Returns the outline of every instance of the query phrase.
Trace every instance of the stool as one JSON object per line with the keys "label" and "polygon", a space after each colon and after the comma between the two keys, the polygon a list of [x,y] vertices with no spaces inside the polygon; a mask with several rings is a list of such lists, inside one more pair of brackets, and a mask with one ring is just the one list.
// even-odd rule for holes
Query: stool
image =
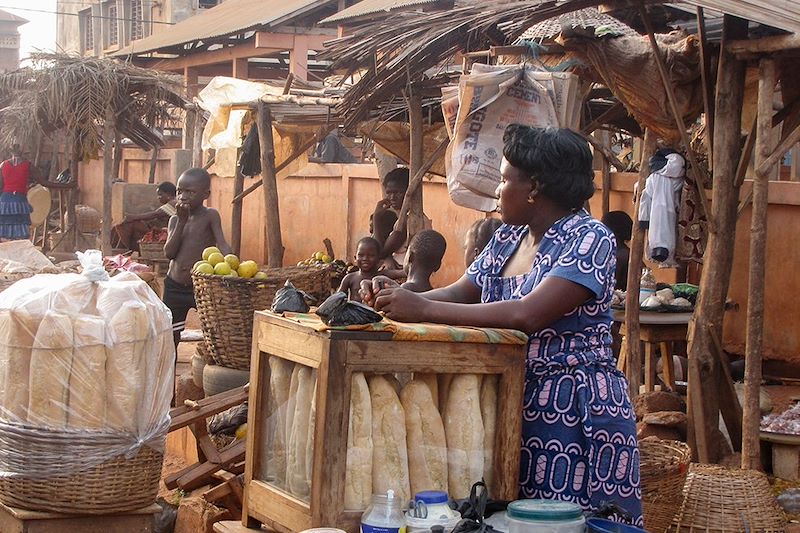
{"label": "stool", "polygon": [[794,481],[800,479],[800,436],[788,434],[779,434],[761,431],[760,436],[761,443],[771,443],[772,472],[776,477],[787,480]]}
{"label": "stool", "polygon": [[152,533],[154,526],[154,516],[161,511],[161,507],[155,504],[138,510],[108,515],[73,515],[25,510],[7,506],[0,503],[0,533],[64,533],[69,532],[92,533]]}
{"label": "stool", "polygon": [[[645,390],[649,392],[655,390],[657,357],[661,357],[665,384],[673,391],[675,390],[674,368],[672,355],[668,343],[675,342],[686,342],[688,327],[688,323],[670,324],[640,323],[640,341],[644,343]],[[628,351],[625,322],[621,322],[620,333],[622,337],[622,342],[618,364],[618,370],[626,372]]]}

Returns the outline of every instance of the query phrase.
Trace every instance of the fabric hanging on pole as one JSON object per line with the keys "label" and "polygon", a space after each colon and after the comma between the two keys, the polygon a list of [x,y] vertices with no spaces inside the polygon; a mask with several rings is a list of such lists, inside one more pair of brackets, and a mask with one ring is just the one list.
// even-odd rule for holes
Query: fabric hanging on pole
{"label": "fabric hanging on pole", "polygon": [[261,174],[260,150],[260,146],[257,127],[253,123],[242,145],[241,154],[238,163],[242,175],[247,176],[255,176]]}

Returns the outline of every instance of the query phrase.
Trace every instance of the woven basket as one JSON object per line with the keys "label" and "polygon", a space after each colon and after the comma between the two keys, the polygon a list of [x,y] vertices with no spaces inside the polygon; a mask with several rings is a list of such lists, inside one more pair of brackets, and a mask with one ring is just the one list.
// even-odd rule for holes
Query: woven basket
{"label": "woven basket", "polygon": [[691,464],[684,489],[684,498],[679,512],[675,519],[673,531],[680,532],[783,532],[785,527],[784,515],[771,491],[767,476],[759,471],[731,469],[716,465],[700,464]]}
{"label": "woven basket", "polygon": [[[156,501],[161,475],[163,454],[146,443],[140,446],[132,458],[122,455],[110,458],[97,465],[86,467],[86,458],[109,446],[117,446],[121,439],[132,438],[98,431],[57,431],[5,423],[0,425],[0,446],[4,447],[0,455],[0,470],[7,472],[25,472],[20,475],[0,476],[0,503],[29,510],[79,514],[105,514],[135,510],[151,505]],[[41,475],[43,458],[53,463],[45,475]],[[159,447],[163,448],[165,434],[160,439]]]}
{"label": "woven basket", "polygon": [[164,250],[164,243],[156,243],[139,241],[139,254],[143,259],[158,260],[166,260],[166,256]]}
{"label": "woven basket", "polygon": [[286,268],[263,269],[267,274],[267,279],[261,280],[226,277],[196,273],[192,274],[197,309],[203,332],[207,352],[217,365],[240,370],[249,370],[252,345],[253,312],[257,310],[264,310],[270,308],[276,292],[288,279],[299,289],[305,291],[321,303],[331,293],[330,284],[330,275],[327,270],[299,267],[284,267]]}
{"label": "woven basket", "polygon": [[682,493],[691,459],[691,449],[686,443],[650,437],[639,441],[643,513],[646,530],[651,533],[664,533],[672,524],[682,502]]}

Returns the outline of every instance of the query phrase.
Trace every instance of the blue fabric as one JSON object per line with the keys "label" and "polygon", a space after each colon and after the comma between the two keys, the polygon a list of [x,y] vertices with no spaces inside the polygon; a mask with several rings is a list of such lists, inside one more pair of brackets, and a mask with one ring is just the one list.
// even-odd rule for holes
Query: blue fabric
{"label": "blue fabric", "polygon": [[30,237],[30,228],[31,222],[30,215],[32,208],[27,199],[26,195],[15,193],[4,192],[0,196],[0,239],[12,240],[27,239]]}
{"label": "blue fabric", "polygon": [[593,298],[547,328],[530,335],[529,340],[523,411],[523,432],[520,489],[521,497],[573,501],[589,512],[605,502],[615,502],[632,514],[636,525],[642,525],[641,491],[635,417],[628,394],[628,384],[623,374],[617,370],[611,347],[611,298],[615,284],[616,242],[610,230],[581,210],[558,221],[545,234],[540,243],[530,272],[521,276],[501,277],[502,269],[528,233],[527,226],[502,225],[467,271],[468,278],[480,288],[483,302],[521,299],[549,276],[556,276],[580,284],[592,292]]}

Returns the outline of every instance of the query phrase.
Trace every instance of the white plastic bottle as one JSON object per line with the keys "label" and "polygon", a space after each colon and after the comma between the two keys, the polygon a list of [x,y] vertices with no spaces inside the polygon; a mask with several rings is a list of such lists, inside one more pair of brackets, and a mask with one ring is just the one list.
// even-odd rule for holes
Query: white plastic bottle
{"label": "white plastic bottle", "polygon": [[361,523],[361,533],[405,533],[406,525],[403,509],[404,502],[396,498],[393,490],[388,490],[385,495],[381,494],[373,495],[371,504],[366,510],[362,516]]}

